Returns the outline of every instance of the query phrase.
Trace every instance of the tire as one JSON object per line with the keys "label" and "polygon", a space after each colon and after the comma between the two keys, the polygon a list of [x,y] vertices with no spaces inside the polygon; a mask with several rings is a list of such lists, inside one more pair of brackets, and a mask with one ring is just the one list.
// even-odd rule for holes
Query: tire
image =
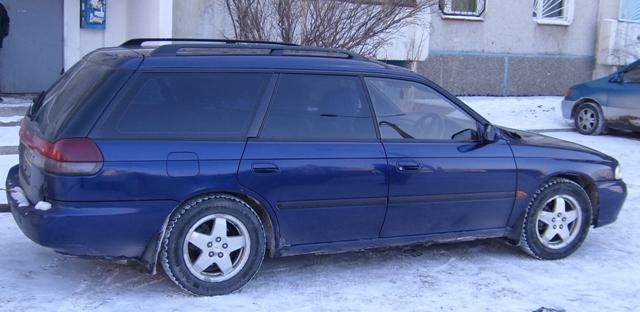
{"label": "tire", "polygon": [[603,133],[606,128],[606,122],[604,118],[604,115],[600,106],[594,103],[590,102],[586,102],[579,105],[575,111],[574,122],[575,127],[578,132],[585,135],[599,135]]}
{"label": "tire", "polygon": [[524,220],[519,245],[528,254],[538,259],[553,260],[567,257],[578,249],[587,236],[592,221],[592,207],[589,197],[583,188],[575,182],[562,178],[555,178],[544,185],[535,193],[527,209]]}
{"label": "tire", "polygon": [[239,289],[251,280],[258,271],[264,258],[266,246],[266,239],[263,226],[259,218],[251,207],[239,199],[224,195],[212,195],[195,199],[179,207],[168,223],[162,245],[161,260],[164,271],[173,282],[184,290],[193,294],[203,296],[211,296],[227,294]]}

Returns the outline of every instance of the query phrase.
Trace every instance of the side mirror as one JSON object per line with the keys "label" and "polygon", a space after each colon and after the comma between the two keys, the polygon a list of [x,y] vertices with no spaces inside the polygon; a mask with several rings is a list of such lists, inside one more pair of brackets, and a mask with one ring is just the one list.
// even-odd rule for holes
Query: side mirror
{"label": "side mirror", "polygon": [[455,141],[471,141],[478,140],[478,134],[477,130],[473,129],[464,129],[456,133],[451,136],[451,139]]}
{"label": "side mirror", "polygon": [[487,142],[495,142],[497,139],[497,132],[496,128],[492,125],[491,124],[487,124],[484,129],[483,138],[484,141]]}
{"label": "side mirror", "polygon": [[621,71],[617,71],[609,81],[612,83],[623,83],[624,80],[623,79],[624,73]]}

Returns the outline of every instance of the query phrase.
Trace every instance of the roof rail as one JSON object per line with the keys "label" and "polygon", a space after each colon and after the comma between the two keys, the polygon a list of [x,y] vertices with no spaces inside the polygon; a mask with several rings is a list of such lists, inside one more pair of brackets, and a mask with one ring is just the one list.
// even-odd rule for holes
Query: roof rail
{"label": "roof rail", "polygon": [[193,38],[134,38],[136,39],[131,39],[121,44],[121,47],[136,48],[140,48],[144,42],[205,42],[214,43],[237,44],[267,44],[271,45],[294,46],[298,46],[297,44],[281,42],[262,41],[254,40],[245,40],[223,39],[215,39]]}
{"label": "roof rail", "polygon": [[370,60],[361,55],[344,50],[338,49],[298,46],[298,45],[277,44],[261,43],[259,44],[253,44],[233,46],[222,44],[169,44],[160,46],[150,53],[153,56],[167,56],[196,55],[200,56],[215,55],[260,55],[283,56],[304,56],[317,57],[346,58],[360,60]]}

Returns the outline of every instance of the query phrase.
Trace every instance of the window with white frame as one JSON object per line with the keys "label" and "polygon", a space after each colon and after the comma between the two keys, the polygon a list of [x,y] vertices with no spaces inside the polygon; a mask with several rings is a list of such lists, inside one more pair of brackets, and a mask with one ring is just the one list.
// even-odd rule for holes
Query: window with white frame
{"label": "window with white frame", "polygon": [[486,6],[486,0],[439,0],[439,9],[444,16],[450,16],[473,17],[481,17],[485,10]]}
{"label": "window with white frame", "polygon": [[571,23],[573,16],[573,0],[534,0],[533,5],[533,17],[536,22],[543,24],[567,24]]}
{"label": "window with white frame", "polygon": [[619,18],[621,21],[634,22],[640,23],[640,0],[622,0],[620,6],[620,16]]}

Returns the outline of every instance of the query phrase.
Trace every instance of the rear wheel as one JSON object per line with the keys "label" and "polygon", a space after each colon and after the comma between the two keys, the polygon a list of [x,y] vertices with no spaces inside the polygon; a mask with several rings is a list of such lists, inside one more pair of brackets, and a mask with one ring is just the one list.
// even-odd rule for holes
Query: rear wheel
{"label": "rear wheel", "polygon": [[578,249],[587,236],[592,216],[592,207],[588,196],[582,187],[574,182],[563,178],[558,178],[550,181],[537,191],[527,210],[521,235],[520,244],[523,250],[534,257],[541,259],[557,259],[566,257]]}
{"label": "rear wheel", "polygon": [[576,110],[574,119],[576,130],[582,134],[589,135],[598,135],[603,133],[605,129],[605,121],[604,116],[600,107],[594,103],[588,102],[579,105]]}
{"label": "rear wheel", "polygon": [[161,262],[165,271],[172,281],[185,290],[194,294],[208,296],[226,294],[241,288],[257,273],[265,254],[266,242],[263,226],[258,217],[247,204],[235,198],[221,195],[204,197],[188,203],[179,209],[170,220],[163,243]]}

